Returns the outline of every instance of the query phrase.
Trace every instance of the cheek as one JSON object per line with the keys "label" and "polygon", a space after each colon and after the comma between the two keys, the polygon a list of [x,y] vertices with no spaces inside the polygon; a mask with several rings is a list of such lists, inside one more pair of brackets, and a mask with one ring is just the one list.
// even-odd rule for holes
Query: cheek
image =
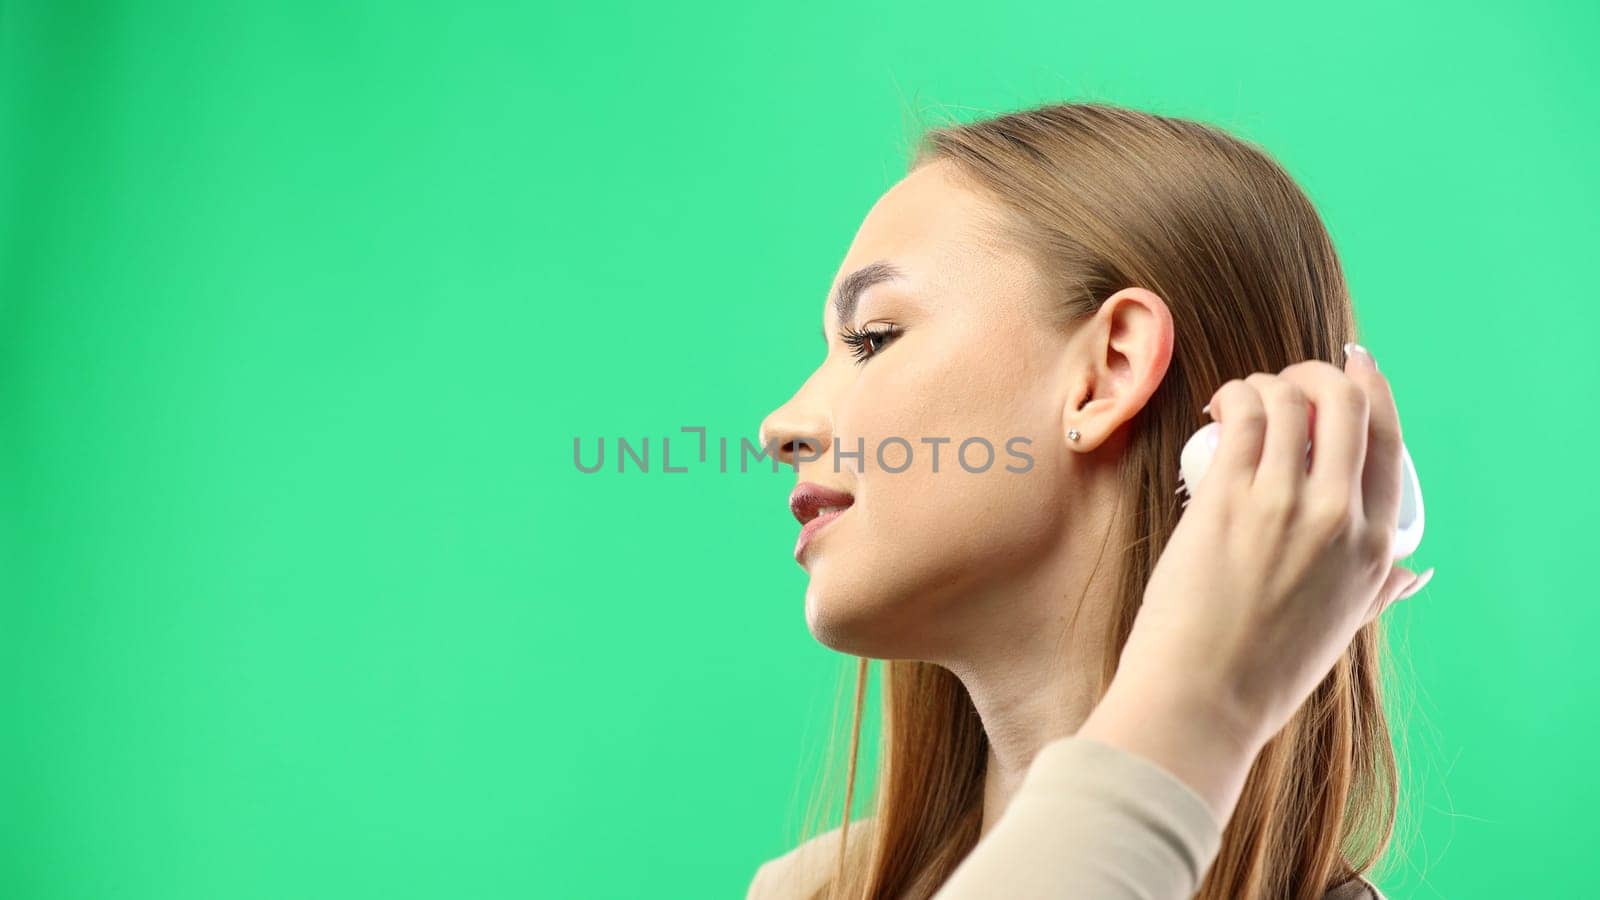
{"label": "cheek", "polygon": [[[844,449],[857,450],[864,438],[866,478],[884,475],[883,465],[906,469],[893,478],[921,473],[933,474],[934,446],[927,441],[946,439],[938,448],[939,474],[956,465],[955,453],[961,442],[974,436],[987,438],[1002,452],[1005,440],[1018,430],[1020,400],[1019,376],[1004,364],[978,354],[975,347],[944,338],[944,346],[909,345],[901,358],[866,364],[836,406],[836,426]],[[966,458],[976,467],[984,462],[982,448],[973,447]]]}
{"label": "cheek", "polygon": [[[873,503],[861,523],[879,550],[911,568],[941,572],[939,578],[964,578],[964,573],[984,570],[987,564],[1030,557],[1059,539],[1069,504],[1058,480],[1049,477],[1037,461],[1027,473],[1007,470],[1025,466],[1023,461],[1000,452],[988,470],[974,474],[941,459],[940,473],[897,482],[898,476],[879,477],[872,486]],[[970,455],[975,465],[984,454],[973,451]]]}
{"label": "cheek", "polygon": [[884,658],[915,658],[925,647],[947,644],[951,622],[971,622],[971,617],[958,612],[1010,583],[1023,583],[1058,547],[1063,537],[1065,503],[1051,485],[1059,484],[1037,467],[1025,475],[994,470],[981,475],[940,473],[938,490],[920,489],[916,482],[886,475],[873,482],[871,500],[841,520],[830,544],[814,558],[805,598],[807,628],[819,642],[841,652]]}
{"label": "cheek", "polygon": [[[985,355],[986,348],[968,341],[941,348],[916,347],[902,359],[867,364],[837,404],[835,423],[840,451],[862,451],[862,458],[842,458],[840,465],[858,483],[857,498],[878,494],[907,495],[903,502],[938,501],[937,494],[983,494],[1015,487],[1021,476],[1005,471],[1006,466],[1022,467],[1049,444],[1054,421],[1047,404],[1048,395],[1020,358]],[[997,485],[969,483],[990,474]],[[987,468],[981,476],[968,473]]]}
{"label": "cheek", "polygon": [[[893,560],[898,581],[927,590],[932,582],[964,581],[990,561],[997,564],[1034,555],[1059,538],[1066,503],[1060,473],[1048,457],[1054,451],[1045,414],[1028,406],[1028,398],[1003,394],[970,380],[930,378],[921,385],[929,390],[903,393],[898,402],[855,406],[852,411],[862,415],[840,449],[864,449],[865,472],[857,474],[857,460],[845,459],[859,504],[852,555],[859,551],[879,560]],[[948,439],[934,445],[928,439]]]}

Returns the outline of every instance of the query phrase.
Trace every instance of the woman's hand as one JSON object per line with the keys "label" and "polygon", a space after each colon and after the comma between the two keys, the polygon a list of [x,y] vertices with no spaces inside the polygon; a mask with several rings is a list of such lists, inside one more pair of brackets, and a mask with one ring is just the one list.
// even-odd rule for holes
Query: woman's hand
{"label": "woman's hand", "polygon": [[[1196,786],[1226,822],[1253,756],[1281,729],[1349,646],[1358,630],[1423,583],[1413,571],[1393,565],[1392,550],[1402,488],[1401,431],[1391,389],[1365,350],[1352,346],[1343,370],[1320,360],[1292,364],[1277,375],[1258,373],[1223,384],[1210,399],[1210,415],[1221,423],[1220,446],[1154,569],[1110,691],[1080,732],[1149,755]],[[1313,438],[1312,463],[1306,464],[1306,436]]]}

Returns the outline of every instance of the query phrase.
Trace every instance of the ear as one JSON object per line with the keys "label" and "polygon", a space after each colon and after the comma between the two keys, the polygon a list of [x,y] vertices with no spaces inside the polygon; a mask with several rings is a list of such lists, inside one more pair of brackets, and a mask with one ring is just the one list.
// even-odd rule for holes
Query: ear
{"label": "ear", "polygon": [[1158,388],[1170,365],[1175,335],[1170,309],[1158,295],[1144,288],[1127,287],[1109,296],[1086,324],[1079,328],[1072,342],[1073,368],[1062,428],[1078,430],[1079,440],[1066,440],[1067,446],[1079,450],[1092,450],[1116,434],[1120,426],[1137,415]]}

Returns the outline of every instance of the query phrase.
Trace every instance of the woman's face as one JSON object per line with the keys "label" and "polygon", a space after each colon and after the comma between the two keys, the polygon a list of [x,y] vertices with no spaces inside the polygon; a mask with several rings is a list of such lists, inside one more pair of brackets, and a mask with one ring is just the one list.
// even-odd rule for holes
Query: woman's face
{"label": "woman's face", "polygon": [[[1071,330],[1048,325],[1041,276],[1019,250],[1001,244],[984,222],[992,203],[952,180],[949,162],[933,162],[914,171],[880,197],[860,226],[822,311],[827,355],[798,391],[761,423],[761,441],[797,466],[797,480],[850,494],[852,505],[816,533],[796,557],[811,576],[804,606],[815,638],[838,651],[879,658],[929,658],[953,648],[995,617],[1019,618],[1008,605],[1062,548],[1079,477],[1065,434],[1083,376],[1072,368]],[[893,326],[890,338],[872,337],[857,351],[840,337],[845,329],[881,335]],[[835,299],[850,303],[842,320]]]}

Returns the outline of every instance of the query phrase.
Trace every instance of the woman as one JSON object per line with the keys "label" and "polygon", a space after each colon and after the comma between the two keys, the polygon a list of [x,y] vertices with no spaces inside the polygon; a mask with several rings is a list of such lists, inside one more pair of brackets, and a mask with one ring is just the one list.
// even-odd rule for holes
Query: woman
{"label": "woman", "polygon": [[[1354,338],[1351,304],[1334,249],[1316,211],[1284,171],[1258,149],[1202,124],[1100,104],[1061,104],[927,133],[906,176],[875,204],[856,235],[822,315],[827,356],[796,393],[762,423],[761,440],[799,472],[791,507],[804,526],[795,556],[810,576],[804,607],[811,634],[830,648],[861,657],[856,720],[867,658],[887,659],[880,777],[872,816],[850,823],[855,745],[842,825],[759,867],[750,897],[1356,898],[1379,895],[1366,878],[1393,829],[1397,772],[1380,693],[1378,613],[1431,577],[1391,565],[1400,486],[1400,428],[1388,383]],[[1179,448],[1209,415],[1223,431],[1213,466],[1186,502],[1178,479]]]}

